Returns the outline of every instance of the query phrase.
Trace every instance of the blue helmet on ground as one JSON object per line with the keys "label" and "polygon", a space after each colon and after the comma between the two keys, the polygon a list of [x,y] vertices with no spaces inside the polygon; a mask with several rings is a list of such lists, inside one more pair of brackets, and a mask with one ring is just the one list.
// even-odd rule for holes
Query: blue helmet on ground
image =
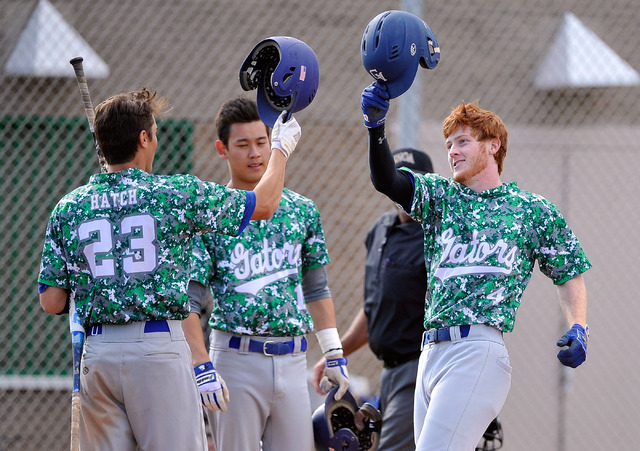
{"label": "blue helmet on ground", "polygon": [[314,100],[319,84],[319,67],[317,57],[311,48],[305,43],[293,37],[281,36],[275,36],[263,40],[256,45],[246,58],[241,67],[239,77],[241,87],[246,91],[257,89],[257,105],[260,118],[271,128],[283,110],[287,110],[287,121],[292,114],[307,107]]}
{"label": "blue helmet on ground", "polygon": [[434,33],[424,21],[415,15],[406,11],[390,10],[377,15],[367,26],[362,39],[361,54],[363,65],[374,79],[386,85],[391,98],[398,97],[409,89],[415,78],[419,64],[423,68],[434,69],[440,58],[440,49]]}
{"label": "blue helmet on ground", "polygon": [[375,451],[378,447],[382,418],[380,412],[372,405],[365,402],[360,408],[353,396],[348,389],[340,400],[335,400],[334,397],[339,387],[334,387],[329,392],[324,403],[315,410],[312,417],[315,447],[316,451],[342,450],[347,451]]}

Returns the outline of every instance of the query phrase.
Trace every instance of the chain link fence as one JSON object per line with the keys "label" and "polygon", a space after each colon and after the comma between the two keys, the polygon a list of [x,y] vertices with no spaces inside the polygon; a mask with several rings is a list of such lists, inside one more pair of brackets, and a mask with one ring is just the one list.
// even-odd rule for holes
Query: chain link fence
{"label": "chain link fence", "polygon": [[[47,217],[58,199],[99,170],[70,62],[82,50],[94,104],[113,94],[148,86],[169,97],[174,110],[160,121],[159,148],[154,171],[160,173],[189,172],[220,183],[227,183],[227,167],[215,152],[213,118],[222,101],[244,93],[238,83],[239,66],[256,43],[269,36],[286,35],[302,39],[314,49],[320,62],[320,88],[312,105],[297,115],[304,135],[287,169],[287,187],[313,199],[320,208],[332,262],[328,271],[340,329],[343,333],[362,303],[365,234],[377,217],[394,205],[374,190],[369,180],[366,131],[362,124],[359,95],[372,80],[360,64],[360,41],[365,27],[376,14],[389,9],[416,10],[430,25],[440,42],[442,59],[435,71],[420,70],[414,87],[390,106],[388,133],[392,145],[420,147],[431,155],[437,172],[449,174],[440,126],[444,118],[460,101],[474,101],[502,116],[511,134],[502,180],[545,196],[561,208],[595,266],[585,275],[589,297],[591,338],[588,362],[577,370],[564,370],[557,361],[555,342],[566,329],[553,285],[537,269],[523,300],[515,330],[506,338],[514,367],[511,392],[501,415],[505,437],[504,450],[573,450],[634,449],[640,390],[635,382],[634,320],[640,312],[633,288],[639,191],[640,91],[636,69],[640,69],[640,10],[634,0],[565,0],[466,0],[346,1],[120,0],[0,0],[0,248],[2,252],[0,338],[0,450],[66,449],[69,439],[71,354],[67,318],[42,314],[37,296],[37,275]],[[366,347],[350,357],[349,369],[361,394],[376,393],[381,366]],[[320,354],[313,338],[308,360],[311,367]],[[98,57],[105,63],[109,75],[99,76]]]}

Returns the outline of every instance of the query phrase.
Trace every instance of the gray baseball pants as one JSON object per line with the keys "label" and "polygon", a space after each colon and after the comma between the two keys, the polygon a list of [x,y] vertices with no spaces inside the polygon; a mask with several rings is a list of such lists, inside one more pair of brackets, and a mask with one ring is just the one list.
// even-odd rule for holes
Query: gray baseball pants
{"label": "gray baseball pants", "polygon": [[94,335],[87,334],[81,368],[81,403],[80,448],[84,450],[119,451],[139,450],[144,451],[207,451],[207,445],[202,406],[191,362],[191,353],[182,331],[181,320],[166,321],[169,331],[145,332],[146,322],[137,322],[124,325],[104,325],[93,327]]}
{"label": "gray baseball pants", "polygon": [[460,338],[460,333],[451,332],[458,337],[453,340],[427,344],[424,348],[419,360],[414,409],[414,423],[417,451],[441,451],[445,450],[468,451],[474,450],[487,427],[500,411],[506,400],[511,381],[511,368],[508,354],[501,332],[494,328],[480,324],[471,326],[468,337]]}

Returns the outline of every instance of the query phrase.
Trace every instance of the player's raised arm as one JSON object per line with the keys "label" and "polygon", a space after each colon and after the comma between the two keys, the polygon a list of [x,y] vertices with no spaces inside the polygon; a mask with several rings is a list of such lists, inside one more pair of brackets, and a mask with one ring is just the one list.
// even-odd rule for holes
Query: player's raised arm
{"label": "player's raised arm", "polygon": [[375,188],[403,207],[406,212],[410,210],[413,193],[413,181],[410,174],[401,174],[397,172],[386,138],[384,127],[385,117],[389,107],[389,100],[400,96],[411,87],[419,67],[430,69],[434,69],[440,59],[440,49],[435,35],[427,23],[415,15],[405,11],[386,11],[379,14],[370,21],[364,31],[360,50],[363,66],[375,81],[362,92],[361,103],[365,125],[369,130],[369,149],[371,178]]}
{"label": "player's raised arm", "polygon": [[[256,197],[256,206],[251,219],[270,219],[280,203],[284,180],[284,168],[285,162],[296,147],[301,135],[301,129],[292,115],[308,106],[314,100],[319,84],[319,64],[313,49],[298,39],[288,36],[273,36],[259,42],[249,53],[240,68],[239,79],[242,89],[246,91],[257,90],[257,106],[260,117],[267,126],[272,127],[271,140],[272,155],[267,170],[254,190]],[[281,152],[272,152],[278,148]]]}
{"label": "player's raised arm", "polygon": [[371,180],[375,188],[403,207],[406,212],[410,210],[413,193],[413,182],[410,175],[405,172],[400,172],[396,169],[394,160],[389,147],[384,126],[386,114],[389,107],[389,95],[385,85],[375,82],[363,90],[361,98],[361,104],[364,117],[364,123],[369,132],[369,159]]}
{"label": "player's raised arm", "polygon": [[262,219],[270,219],[280,203],[284,183],[286,162],[295,149],[298,142],[301,136],[301,128],[294,117],[284,122],[288,112],[285,109],[280,115],[274,125],[271,134],[271,155],[267,169],[260,181],[253,190],[256,197],[256,205],[251,219],[257,220]]}

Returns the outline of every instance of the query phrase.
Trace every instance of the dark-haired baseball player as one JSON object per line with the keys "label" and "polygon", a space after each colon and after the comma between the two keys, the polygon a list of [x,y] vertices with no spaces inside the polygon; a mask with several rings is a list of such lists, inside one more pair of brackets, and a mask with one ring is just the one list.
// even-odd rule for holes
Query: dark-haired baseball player
{"label": "dark-haired baseball player", "polygon": [[273,153],[267,173],[252,191],[229,188],[188,175],[160,176],[150,174],[158,143],[156,117],[164,111],[167,100],[144,88],[139,91],[116,95],[96,107],[95,130],[98,142],[108,165],[108,173],[93,175],[87,184],[64,196],[52,211],[47,228],[39,277],[40,304],[46,313],[63,313],[70,300],[75,301],[78,315],[87,333],[81,367],[81,392],[80,448],[84,450],[207,450],[200,399],[181,322],[190,313],[187,291],[192,250],[191,241],[196,233],[209,232],[232,235],[240,234],[250,219],[268,219],[278,206],[282,192],[286,155],[294,150],[301,131],[294,119],[285,127],[274,127],[279,148]]}
{"label": "dark-haired baseball player", "polygon": [[[213,292],[214,307],[209,322],[211,329],[209,354],[205,348],[198,313],[192,313],[184,325],[193,353],[193,363],[208,416],[216,449],[226,451],[313,450],[313,438],[310,402],[307,383],[307,335],[315,329],[322,352],[327,359],[322,384],[327,392],[332,385],[340,386],[336,395],[339,399],[348,388],[348,371],[336,325],[333,303],[325,269],[329,259],[319,212],[313,201],[285,188],[280,205],[270,220],[252,221],[242,234],[235,237],[207,234],[202,237],[206,252],[193,254],[206,259],[195,262],[189,289],[193,312],[198,312],[208,289]],[[271,145],[268,128],[259,116],[256,102],[241,97],[224,102],[216,117],[217,140],[216,148],[220,157],[227,162],[230,174],[229,188],[252,189],[265,175]]]}
{"label": "dark-haired baseball player", "polygon": [[452,179],[433,174],[421,174],[405,169],[396,170],[386,137],[384,121],[389,105],[389,95],[385,85],[375,82],[362,92],[361,104],[369,134],[369,154],[371,178],[375,188],[397,203],[423,226],[424,234],[424,250],[428,273],[428,291],[425,304],[425,331],[416,384],[414,423],[417,450],[473,450],[489,424],[501,410],[510,387],[511,368],[502,333],[513,330],[516,312],[537,260],[542,272],[557,286],[559,301],[570,328],[556,344],[563,349],[557,354],[561,364],[575,368],[585,361],[587,346],[587,295],[582,275],[591,266],[577,239],[556,207],[543,197],[522,190],[514,183],[502,183],[500,176],[507,150],[507,130],[499,116],[474,104],[461,103],[444,121],[443,130]]}

